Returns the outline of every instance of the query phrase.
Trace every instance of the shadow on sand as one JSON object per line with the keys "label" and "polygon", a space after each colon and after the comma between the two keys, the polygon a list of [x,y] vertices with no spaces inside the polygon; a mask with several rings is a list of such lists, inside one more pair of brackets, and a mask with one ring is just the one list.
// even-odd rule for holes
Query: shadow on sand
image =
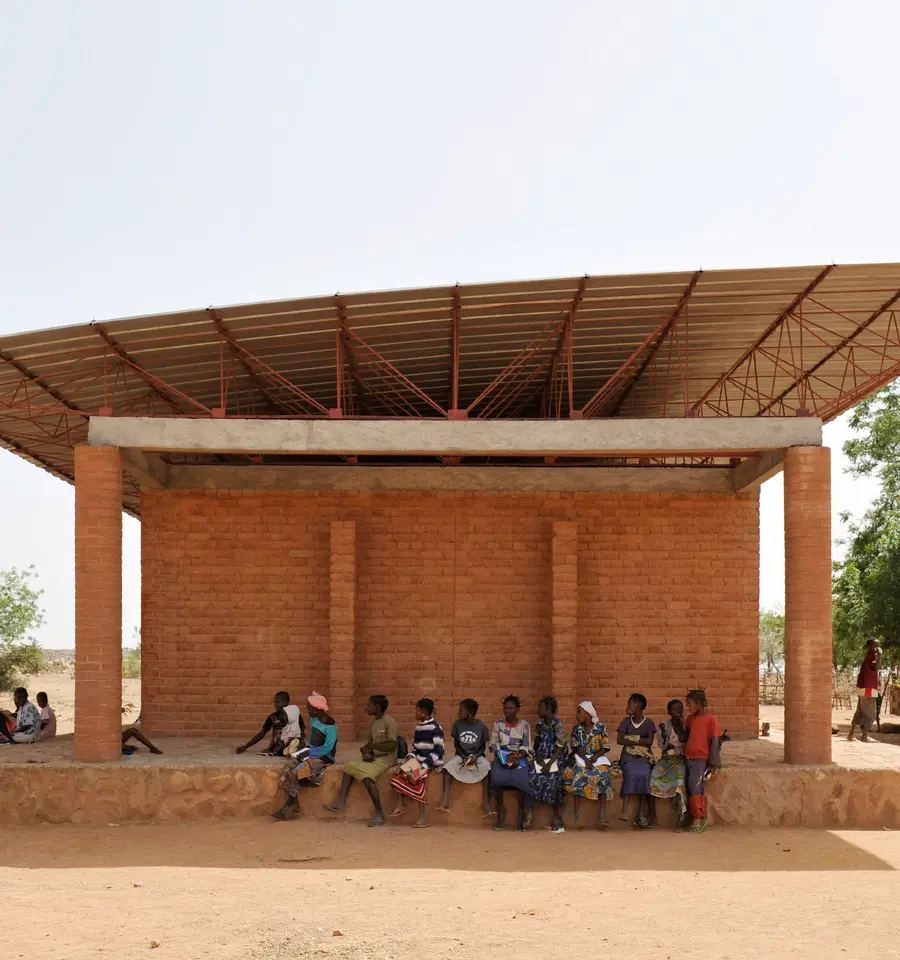
{"label": "shadow on sand", "polygon": [[256,820],[134,825],[101,828],[54,825],[0,828],[0,864],[7,867],[48,869],[142,867],[343,871],[390,869],[551,873],[626,871],[731,872],[836,871],[893,871],[894,865],[874,851],[895,852],[894,833],[837,833],[821,830],[715,828],[703,835],[679,834],[661,830],[607,833],[569,830],[561,837],[540,829],[526,834],[434,826],[425,832],[394,824],[373,830],[358,822],[295,821],[284,823]]}

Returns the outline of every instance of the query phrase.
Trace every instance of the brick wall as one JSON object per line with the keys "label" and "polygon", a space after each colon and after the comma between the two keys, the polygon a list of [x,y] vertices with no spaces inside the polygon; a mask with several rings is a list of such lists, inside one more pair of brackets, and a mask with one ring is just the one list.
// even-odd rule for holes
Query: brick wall
{"label": "brick wall", "polygon": [[[284,687],[300,702],[313,687],[328,694],[329,670],[347,676],[333,658],[350,649],[346,634],[346,590],[335,590],[334,578],[353,564],[331,562],[332,529],[350,531],[332,521],[355,520],[356,560],[355,682],[358,692],[356,722],[361,730],[365,695],[383,691],[402,726],[411,727],[415,700],[426,695],[438,701],[440,718],[449,724],[463,695],[478,698],[486,721],[498,715],[501,696],[514,692],[523,699],[528,717],[556,678],[572,677],[572,638],[576,646],[574,692],[562,691],[567,701],[590,697],[607,723],[617,725],[632,689],[646,693],[654,719],[665,716],[665,701],[696,685],[706,686],[713,707],[733,733],[755,736],[757,725],[758,498],[751,496],[643,494],[366,494],[155,491],[142,495],[143,693],[145,723],[153,733],[248,736],[265,714],[273,692]],[[577,564],[577,621],[572,624],[572,550]]]}

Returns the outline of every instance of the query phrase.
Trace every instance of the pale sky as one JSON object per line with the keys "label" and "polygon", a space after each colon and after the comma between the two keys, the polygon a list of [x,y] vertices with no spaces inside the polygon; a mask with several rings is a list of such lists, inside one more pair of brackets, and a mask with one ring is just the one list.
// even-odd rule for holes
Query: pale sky
{"label": "pale sky", "polygon": [[[733,3],[494,2],[487,4],[229,2],[141,5],[83,0],[78,3],[0,4],[0,108],[4,142],[0,157],[0,333],[213,304],[371,289],[565,275],[898,260],[896,44],[900,11],[894,3],[779,2]],[[74,641],[72,488],[0,450],[0,567],[36,565],[46,591],[47,624],[38,637],[48,647],[70,647]],[[780,478],[762,491],[761,602],[768,607],[784,603]],[[835,449],[834,510],[863,510],[874,488],[844,476],[838,452],[847,430],[838,422],[825,435]],[[125,639],[139,620],[139,526],[125,518]]]}

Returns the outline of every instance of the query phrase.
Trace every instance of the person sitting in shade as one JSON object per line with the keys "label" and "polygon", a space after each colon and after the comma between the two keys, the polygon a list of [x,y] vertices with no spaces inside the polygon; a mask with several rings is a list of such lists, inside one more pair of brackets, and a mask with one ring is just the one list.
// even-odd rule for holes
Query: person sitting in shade
{"label": "person sitting in shade", "polygon": [[657,729],[653,721],[644,714],[647,704],[646,698],[640,693],[633,693],[628,699],[627,714],[618,727],[617,743],[623,747],[619,761],[623,779],[621,788],[622,804],[621,820],[629,820],[629,802],[632,797],[636,798],[637,810],[633,825],[643,828],[650,828],[650,777],[654,761],[652,748]]}
{"label": "person sitting in shade", "polygon": [[684,756],[684,746],[688,737],[684,722],[684,705],[681,700],[675,699],[668,702],[667,708],[669,719],[660,723],[658,729],[658,741],[662,751],[660,759],[655,763],[651,773],[651,794],[654,798],[669,799],[676,812],[676,832],[684,831],[687,810],[686,789],[686,764]]}
{"label": "person sitting in shade", "polygon": [[492,756],[491,773],[491,789],[494,795],[498,820],[493,830],[502,831],[505,827],[505,812],[504,793],[507,789],[515,790],[518,799],[517,830],[524,831],[530,823],[530,812],[527,808],[526,799],[531,797],[530,770],[532,763],[532,742],[531,729],[528,721],[519,717],[520,701],[517,696],[509,695],[503,701],[504,716],[494,722],[488,749]]}
{"label": "person sitting in shade", "polygon": [[41,731],[40,722],[40,712],[35,705],[28,700],[28,691],[23,687],[19,687],[14,692],[15,713],[0,710],[0,742],[4,741],[11,744],[26,743],[34,743],[39,739]]}
{"label": "person sitting in shade", "polygon": [[416,704],[417,725],[414,732],[412,752],[401,765],[390,783],[397,795],[397,804],[391,814],[392,818],[402,816],[406,811],[406,796],[418,803],[418,821],[414,826],[420,828],[427,827],[426,808],[427,778],[430,771],[440,769],[444,755],[444,732],[434,716],[435,704],[431,698],[422,698]]}
{"label": "person sitting in shade", "polygon": [[284,752],[284,748],[296,738],[302,746],[305,742],[305,725],[298,707],[290,703],[290,694],[284,690],[274,694],[273,703],[274,710],[266,718],[260,731],[246,743],[236,748],[235,752],[240,755],[264,738],[267,734],[271,733],[270,743],[266,750],[259,752],[264,756],[281,756]]}
{"label": "person sitting in shade", "polygon": [[121,750],[123,755],[129,756],[133,754],[137,751],[137,747],[130,745],[129,741],[133,739],[146,746],[151,754],[158,755],[162,755],[163,751],[151,742],[141,731],[137,726],[133,726],[123,729],[121,736],[121,741],[122,745]]}
{"label": "person sitting in shade", "polygon": [[453,723],[451,734],[455,747],[455,755],[443,766],[443,795],[439,810],[450,812],[450,802],[451,778],[463,783],[483,783],[483,809],[485,818],[492,815],[489,787],[490,764],[485,756],[491,733],[485,723],[477,718],[479,703],[469,697],[459,703],[458,719]]}
{"label": "person sitting in shade", "polygon": [[558,716],[558,703],[555,697],[545,696],[539,701],[538,710],[539,719],[534,732],[534,763],[530,771],[531,796],[529,803],[539,802],[550,806],[552,810],[551,829],[553,833],[565,833],[561,811],[565,798],[560,758],[565,754],[568,738],[563,721]]}
{"label": "person sitting in shade", "polygon": [[57,723],[55,713],[49,704],[47,692],[39,692],[36,697],[37,705],[40,710],[40,740],[46,740],[55,737],[57,732]]}
{"label": "person sitting in shade", "polygon": [[373,718],[370,728],[369,740],[360,748],[361,759],[345,764],[343,779],[339,796],[333,803],[325,805],[325,809],[339,814],[344,811],[350,790],[354,782],[361,782],[367,791],[373,804],[374,814],[370,826],[382,826],[386,822],[377,785],[377,779],[397,762],[398,731],[396,721],[386,713],[390,702],[384,695],[372,695],[367,702],[366,713]]}
{"label": "person sitting in shade", "polygon": [[592,701],[586,700],[577,705],[576,722],[571,731],[568,762],[563,773],[563,782],[566,793],[573,796],[575,827],[581,829],[584,825],[582,819],[582,800],[598,801],[596,827],[605,830],[609,825],[606,811],[608,802],[614,795],[610,773],[611,765],[606,755],[611,748],[606,726],[599,719]]}
{"label": "person sitting in shade", "polygon": [[338,736],[338,728],[335,720],[328,711],[328,704],[325,697],[313,691],[307,700],[310,718],[309,748],[293,750],[288,746],[289,758],[280,775],[279,785],[287,795],[286,802],[272,816],[282,821],[291,818],[300,812],[299,801],[299,788],[304,787],[314,787],[322,785],[327,768],[335,762]]}

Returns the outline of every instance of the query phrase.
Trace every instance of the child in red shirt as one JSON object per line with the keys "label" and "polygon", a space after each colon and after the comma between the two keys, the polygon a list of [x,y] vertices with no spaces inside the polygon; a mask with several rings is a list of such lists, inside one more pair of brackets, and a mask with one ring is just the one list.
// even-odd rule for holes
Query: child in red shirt
{"label": "child in red shirt", "polygon": [[707,698],[703,689],[689,691],[686,698],[688,716],[685,721],[688,738],[684,750],[687,767],[688,808],[693,820],[691,831],[697,833],[704,832],[708,825],[705,794],[705,781],[721,766],[720,749],[722,733],[716,718],[707,711]]}

